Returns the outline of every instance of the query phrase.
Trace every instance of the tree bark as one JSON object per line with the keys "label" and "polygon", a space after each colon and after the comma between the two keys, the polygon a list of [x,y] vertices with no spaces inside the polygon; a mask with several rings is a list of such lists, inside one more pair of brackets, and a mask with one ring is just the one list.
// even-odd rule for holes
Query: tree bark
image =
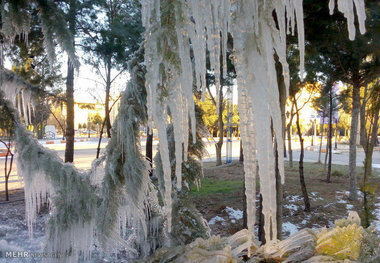
{"label": "tree bark", "polygon": [[329,148],[328,153],[329,151],[328,163],[328,167],[326,179],[326,182],[330,183],[331,181],[331,172],[332,154],[332,140],[333,122],[332,118],[333,114],[333,105],[332,90],[332,86],[329,91],[329,102],[330,106],[329,113],[329,135],[328,142]]}
{"label": "tree bark", "polygon": [[276,170],[275,168],[276,184],[276,199],[277,209],[276,213],[277,227],[277,239],[280,240],[282,239],[282,233],[283,211],[282,207],[283,199],[283,186],[281,182],[281,178],[279,169],[279,165],[278,147],[279,147],[276,140],[275,143],[275,164]]}
{"label": "tree bark", "polygon": [[150,170],[149,175],[152,176],[152,168],[153,168],[152,164],[153,150],[152,152],[153,140],[153,131],[151,131],[150,132],[149,127],[147,127],[147,133],[146,150],[146,158],[148,161],[150,165]]}
{"label": "tree bark", "polygon": [[74,158],[74,139],[75,135],[74,124],[74,69],[72,64],[69,60],[68,64],[68,68],[66,84],[66,96],[67,110],[66,127],[66,131],[65,133],[66,137],[65,160],[65,162],[73,162]]}
{"label": "tree bark", "polygon": [[289,161],[289,165],[292,169],[293,165],[293,158],[292,149],[291,138],[292,140],[291,135],[291,121],[287,126],[287,130],[288,144],[288,149]]}
{"label": "tree bark", "polygon": [[335,126],[336,124],[335,129],[335,144],[334,149],[337,150],[338,148],[337,149],[338,139],[338,123],[339,115],[337,120],[336,118]]}
{"label": "tree bark", "polygon": [[[380,102],[378,102],[375,108],[372,125],[372,131],[369,131],[371,138],[365,137],[360,139],[361,143],[365,152],[364,170],[363,181],[363,195],[364,195],[363,199],[364,215],[363,226],[368,227],[370,226],[370,217],[371,209],[368,203],[368,196],[370,193],[368,189],[367,190],[368,184],[368,179],[372,173],[372,164],[373,152],[377,139],[378,130],[379,114]],[[364,96],[364,102],[363,100],[364,108],[362,104],[363,111],[365,111],[366,101],[365,103],[366,96]],[[365,113],[364,116],[364,120],[361,119],[362,122],[366,123],[365,118]],[[361,131],[361,136],[364,132]],[[366,130],[365,134],[367,134]],[[365,130],[365,125],[364,128]]]}
{"label": "tree bark", "polygon": [[[67,110],[66,129],[65,136],[66,134],[65,162],[73,162],[74,158],[74,136],[75,138],[74,122],[74,67],[69,58],[67,65],[68,69],[67,71],[66,88],[66,106]],[[69,19],[69,29],[75,36],[75,21],[76,11],[75,0],[70,0]],[[75,46],[75,43],[72,44]]]}
{"label": "tree bark", "polygon": [[357,201],[357,191],[356,186],[357,188],[356,167],[356,147],[359,115],[360,111],[360,85],[361,84],[357,83],[353,85],[352,104],[352,110],[351,127],[350,131],[349,152],[349,171],[350,189],[349,200],[353,201]]}
{"label": "tree bark", "polygon": [[110,112],[109,106],[110,100],[111,79],[111,78],[111,61],[107,62],[107,66],[106,87],[105,107],[105,115],[106,125],[107,137],[110,138],[111,138],[111,129]]}
{"label": "tree bark", "polygon": [[297,130],[300,142],[301,148],[299,164],[299,169],[300,183],[304,201],[305,207],[305,211],[310,212],[311,210],[310,202],[308,196],[304,175],[303,163],[304,153],[304,147],[302,135],[300,126],[299,117],[299,113],[297,105],[297,103],[293,97],[296,110],[297,119],[296,120]]}
{"label": "tree bark", "polygon": [[[5,146],[7,150],[5,158],[4,173],[5,185],[5,189],[6,201],[9,201],[9,191],[8,187],[9,183],[9,179],[12,169],[14,155],[11,150],[12,145],[11,144],[10,133],[9,135],[9,140],[8,144],[2,140],[0,140],[1,143]],[[8,159],[10,155],[9,167],[8,169]],[[7,129],[8,131],[9,133],[9,129]]]}
{"label": "tree bark", "polygon": [[321,163],[321,153],[323,141],[324,127],[324,115],[322,118],[322,124],[320,126],[321,138],[319,150],[318,161],[318,163]]}
{"label": "tree bark", "polygon": [[218,123],[219,138],[218,142],[215,144],[216,150],[216,164],[217,166],[222,165],[222,149],[224,134],[223,112],[224,107],[223,102],[223,93],[222,88],[220,88],[219,97],[215,99],[217,99],[219,100],[218,105],[219,106]]}
{"label": "tree bark", "polygon": [[264,216],[262,212],[263,208],[263,199],[261,193],[259,195],[259,200],[258,215],[259,222],[258,237],[259,241],[263,244],[267,243],[266,242],[265,236],[264,223]]}
{"label": "tree bark", "polygon": [[288,124],[286,128],[288,140],[288,149],[289,161],[289,165],[292,169],[293,165],[293,158],[292,149],[291,138],[292,140],[291,132],[291,128],[294,115],[294,104],[292,101],[292,105],[290,115],[290,119]]}
{"label": "tree bark", "polygon": [[279,94],[279,99],[281,115],[282,127],[282,136],[284,139],[283,141],[284,145],[282,146],[284,149],[284,156],[286,159],[286,143],[285,139],[286,133],[286,115],[285,111],[286,105],[286,87],[284,78],[282,65],[279,60],[277,55],[275,55],[276,65],[276,70],[278,86]]}
{"label": "tree bark", "polygon": [[244,156],[242,144],[242,140],[240,140],[240,152],[239,161],[242,162],[244,161]]}

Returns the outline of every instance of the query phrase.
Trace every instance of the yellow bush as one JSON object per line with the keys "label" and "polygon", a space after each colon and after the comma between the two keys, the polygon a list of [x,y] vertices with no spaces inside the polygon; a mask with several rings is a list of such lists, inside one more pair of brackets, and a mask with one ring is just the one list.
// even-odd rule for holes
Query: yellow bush
{"label": "yellow bush", "polygon": [[353,260],[357,260],[359,256],[360,252],[361,242],[363,235],[363,228],[354,223],[344,227],[337,226],[329,232],[325,227],[322,231],[318,236],[317,240],[316,251],[320,254],[328,255],[340,260],[349,259]]}

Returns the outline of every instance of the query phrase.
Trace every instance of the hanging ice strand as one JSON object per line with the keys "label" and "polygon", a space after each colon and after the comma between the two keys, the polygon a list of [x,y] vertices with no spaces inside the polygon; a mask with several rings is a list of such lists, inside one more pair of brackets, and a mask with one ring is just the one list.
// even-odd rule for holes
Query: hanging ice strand
{"label": "hanging ice strand", "polygon": [[[366,32],[365,25],[366,16],[365,11],[365,7],[364,0],[337,0],[338,10],[343,13],[345,17],[347,20],[349,36],[350,41],[355,39],[355,30],[356,32],[354,21],[355,21],[354,6],[355,5],[356,12],[358,17],[359,27],[360,33],[363,34]],[[331,15],[333,14],[335,7],[335,0],[330,0],[329,4],[330,14]]]}
{"label": "hanging ice strand", "polygon": [[188,21],[183,13],[183,1],[156,1],[142,1],[143,24],[146,28],[145,37],[145,57],[147,72],[146,77],[146,81],[148,108],[148,113],[153,120],[158,131],[160,152],[163,166],[164,176],[164,197],[165,211],[167,216],[168,232],[171,231],[172,191],[172,180],[167,135],[167,128],[169,121],[173,124],[175,143],[176,166],[175,170],[176,186],[177,190],[181,192],[182,184],[182,152],[186,156],[188,142],[189,118],[190,116],[191,127],[194,143],[196,138],[195,115],[192,87],[193,89],[193,70],[190,55],[190,46],[188,34],[185,29]]}
{"label": "hanging ice strand", "polygon": [[[169,111],[175,134],[177,191],[181,189],[181,176],[182,150],[186,153],[187,141],[188,115],[194,120],[194,107],[192,95],[193,71],[198,89],[204,91],[206,68],[206,49],[209,53],[210,66],[216,76],[216,86],[220,81],[220,57],[224,63],[223,73],[226,73],[227,36],[230,32],[234,40],[234,60],[237,73],[237,81],[239,93],[239,107],[242,123],[242,138],[247,154],[244,164],[246,175],[246,183],[250,186],[246,193],[249,208],[248,219],[248,228],[252,232],[255,221],[254,204],[255,194],[253,183],[255,179],[256,160],[260,170],[260,187],[263,198],[263,211],[265,218],[265,230],[267,242],[277,238],[275,171],[274,162],[273,139],[281,146],[283,142],[278,89],[274,56],[276,52],[282,65],[286,87],[289,88],[289,71],[286,59],[286,34],[298,33],[300,56],[300,70],[303,77],[304,53],[304,34],[302,0],[268,0],[264,1],[254,0],[212,0],[208,1],[198,0],[178,1],[142,0],[143,14],[143,23],[146,29],[145,38],[145,58],[147,67],[146,84],[148,92],[149,114],[159,131],[160,149],[165,177],[165,205],[168,218],[168,229],[171,230],[171,195],[172,187],[166,129]],[[354,3],[356,8],[361,32],[365,32],[364,23],[365,17],[363,0],[338,0],[338,8],[348,19],[350,38],[353,37]],[[283,148],[278,146],[279,156],[279,167],[282,183],[284,182]],[[335,6],[335,1],[330,1],[330,10]],[[191,46],[193,51],[193,62],[190,53]],[[272,135],[271,123],[273,123],[274,138]],[[255,138],[260,138],[260,143],[255,143]],[[193,127],[196,121],[191,121]]]}

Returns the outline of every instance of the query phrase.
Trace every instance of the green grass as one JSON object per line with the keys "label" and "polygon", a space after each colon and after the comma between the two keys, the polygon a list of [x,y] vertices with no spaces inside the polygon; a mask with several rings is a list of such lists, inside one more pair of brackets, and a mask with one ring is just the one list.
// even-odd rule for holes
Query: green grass
{"label": "green grass", "polygon": [[243,181],[231,180],[219,180],[207,178],[205,178],[201,180],[201,186],[199,190],[199,192],[194,185],[191,189],[191,195],[198,196],[211,195],[219,193],[226,194],[226,193],[230,193],[238,191],[242,191],[243,185]]}

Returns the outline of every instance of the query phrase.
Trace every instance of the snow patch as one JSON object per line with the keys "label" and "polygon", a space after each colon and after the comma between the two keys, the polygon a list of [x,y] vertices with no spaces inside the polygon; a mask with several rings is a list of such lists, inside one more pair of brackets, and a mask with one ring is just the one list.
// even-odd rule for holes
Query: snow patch
{"label": "snow patch", "polygon": [[235,222],[233,221],[232,220],[234,220],[238,220],[243,218],[243,211],[242,211],[238,209],[236,210],[230,207],[226,207],[225,212],[227,212],[228,215],[232,222]]}
{"label": "snow patch", "polygon": [[296,233],[297,233],[299,228],[294,224],[290,222],[284,222],[282,226],[283,230],[283,232],[288,232],[289,234],[289,236],[291,236]]}
{"label": "snow patch", "polygon": [[286,198],[288,201],[294,203],[294,202],[298,202],[303,200],[301,196],[299,195],[288,195]]}
{"label": "snow patch", "polygon": [[223,218],[219,216],[216,216],[212,218],[208,223],[209,225],[213,225],[217,223],[218,222],[222,222],[223,225],[225,223],[225,219],[223,219]]}
{"label": "snow patch", "polygon": [[285,204],[284,207],[290,210],[294,210],[294,211],[298,210],[298,206],[297,206],[293,204]]}

